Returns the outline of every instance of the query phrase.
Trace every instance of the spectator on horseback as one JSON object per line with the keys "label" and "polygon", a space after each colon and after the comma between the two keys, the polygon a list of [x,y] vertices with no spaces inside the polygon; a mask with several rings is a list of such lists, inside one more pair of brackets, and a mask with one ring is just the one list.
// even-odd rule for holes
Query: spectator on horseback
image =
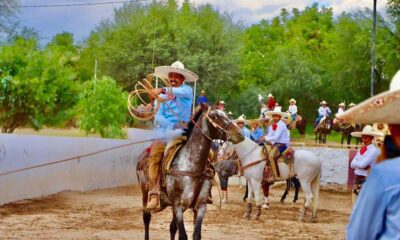
{"label": "spectator on horseback", "polygon": [[[343,113],[345,110],[345,105],[343,102],[338,105],[338,110],[337,114]],[[333,121],[333,123],[334,125],[339,123],[340,121],[339,119],[335,118]]]}
{"label": "spectator on horseback", "polygon": [[363,185],[353,209],[346,231],[346,239],[350,240],[357,239],[399,239],[400,225],[400,156],[400,111],[395,111],[400,103],[400,71],[398,71],[393,78],[391,82],[389,91],[384,92],[370,98],[339,115],[337,117],[347,122],[368,123],[374,122],[388,124],[391,135],[385,137],[383,148],[381,150],[381,155],[376,164],[372,166],[367,178]]}
{"label": "spectator on horseback", "polygon": [[[155,117],[156,127],[162,131],[165,136],[169,135],[173,132],[178,133],[183,133],[182,129],[185,128],[190,120],[191,108],[193,101],[193,91],[191,87],[184,82],[195,81],[199,78],[196,74],[184,68],[184,64],[179,61],[175,61],[171,66],[161,66],[155,68],[155,73],[167,76],[172,88],[157,88],[152,91],[153,94],[165,99],[165,101],[160,103],[160,107]],[[148,172],[150,183],[149,202],[147,204],[147,209],[156,209],[158,205],[159,199],[160,179],[159,175],[160,169],[160,165],[166,145],[165,141],[158,140],[158,141],[153,142],[148,160]]]}
{"label": "spectator on horseback", "polygon": [[250,135],[251,140],[252,140],[260,145],[263,145],[264,141],[263,136],[264,136],[264,132],[259,123],[257,120],[254,120],[250,122],[252,129],[252,131]]}
{"label": "spectator on horseback", "polygon": [[275,105],[274,111],[282,111],[282,108],[278,102],[276,102]]}
{"label": "spectator on horseback", "polygon": [[259,94],[258,93],[258,98],[260,110],[260,117],[258,118],[262,118],[263,115],[267,110],[268,112],[267,105],[265,102],[264,97]]}
{"label": "spectator on horseback", "polygon": [[197,105],[202,104],[200,103],[204,103],[207,104],[208,102],[208,101],[205,90],[203,90],[205,89],[201,90],[200,95],[197,100]]}
{"label": "spectator on horseback", "polygon": [[276,103],[276,101],[274,97],[270,92],[267,97],[268,97],[267,110],[269,111],[273,111],[275,107]]}
{"label": "spectator on horseback", "polygon": [[218,103],[216,107],[218,108],[216,109],[219,109],[223,111],[225,111],[225,102],[223,100],[219,100],[221,101],[218,101]]}
{"label": "spectator on horseback", "polygon": [[338,105],[338,110],[337,114],[343,113],[345,110],[345,102],[344,104],[343,102]]}
{"label": "spectator on horseback", "polygon": [[366,125],[362,131],[363,132],[355,132],[351,133],[352,136],[357,137],[361,137],[363,145],[361,149],[357,153],[357,154],[353,159],[351,163],[350,167],[354,169],[355,176],[353,188],[353,204],[357,198],[359,192],[368,175],[368,170],[372,167],[380,153],[380,151],[373,141],[374,139],[382,136],[382,134],[374,130],[372,126]]}
{"label": "spectator on horseback", "polygon": [[232,120],[233,118],[233,114],[230,110],[228,113],[229,118]]}
{"label": "spectator on horseback", "polygon": [[292,121],[295,121],[296,119],[297,111],[296,100],[292,98],[289,101],[290,104],[288,109],[288,113],[291,115]]}
{"label": "spectator on horseback", "polygon": [[269,152],[269,156],[268,156],[271,168],[274,175],[273,179],[270,181],[279,181],[279,174],[277,166],[276,160],[281,154],[283,152],[290,146],[290,133],[287,127],[287,123],[283,120],[289,116],[289,114],[284,112],[278,111],[270,111],[266,113],[268,117],[269,115],[272,119],[272,124],[268,127],[267,134],[265,138],[266,144],[267,144],[273,147]]}
{"label": "spectator on horseback", "polygon": [[248,124],[248,120],[246,120],[246,117],[243,113],[239,118],[235,120],[235,122],[242,130],[245,137],[250,138],[251,136],[249,129],[246,128],[245,125]]}
{"label": "spectator on horseback", "polygon": [[326,117],[330,117],[331,113],[331,111],[329,107],[328,108],[327,103],[326,101],[322,101],[320,104],[320,106],[318,110],[317,110],[319,115],[318,116],[316,120],[315,121],[315,126],[319,126],[318,125],[320,122],[322,118]]}

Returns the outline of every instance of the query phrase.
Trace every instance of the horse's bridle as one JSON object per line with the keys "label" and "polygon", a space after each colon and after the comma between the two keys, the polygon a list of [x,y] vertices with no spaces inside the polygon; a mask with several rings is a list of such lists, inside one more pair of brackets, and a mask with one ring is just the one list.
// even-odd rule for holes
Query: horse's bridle
{"label": "horse's bridle", "polygon": [[[226,134],[227,139],[231,138],[230,137],[230,136],[227,130],[226,130],[232,123],[233,125],[233,121],[229,120],[225,125],[226,126],[221,126],[212,119],[209,115],[209,114],[211,107],[208,107],[207,111],[205,115],[203,115],[209,123],[217,129],[221,136],[223,135],[221,134]],[[210,136],[208,126],[206,130],[202,129],[196,122],[195,125],[195,126],[201,129],[203,134],[210,140],[212,140],[212,138]],[[226,122],[225,120],[224,122]]]}

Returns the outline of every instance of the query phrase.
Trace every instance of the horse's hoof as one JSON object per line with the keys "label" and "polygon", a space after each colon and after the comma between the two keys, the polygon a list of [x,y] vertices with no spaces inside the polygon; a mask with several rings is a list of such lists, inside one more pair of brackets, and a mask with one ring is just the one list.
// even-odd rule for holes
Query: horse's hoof
{"label": "horse's hoof", "polygon": [[284,200],[282,199],[281,198],[280,203],[284,204]]}
{"label": "horse's hoof", "polygon": [[269,204],[265,204],[265,202],[262,206],[263,209],[268,209],[266,210],[270,209],[270,205]]}
{"label": "horse's hoof", "polygon": [[250,220],[250,216],[251,218],[250,214],[245,213],[243,216],[243,218],[248,219],[246,220]]}
{"label": "horse's hoof", "polygon": [[313,217],[311,221],[313,222],[311,223],[317,223],[318,221],[317,217]]}
{"label": "horse's hoof", "polygon": [[260,219],[260,216],[256,216],[258,215],[254,216],[253,215],[252,220],[257,221],[261,220]]}

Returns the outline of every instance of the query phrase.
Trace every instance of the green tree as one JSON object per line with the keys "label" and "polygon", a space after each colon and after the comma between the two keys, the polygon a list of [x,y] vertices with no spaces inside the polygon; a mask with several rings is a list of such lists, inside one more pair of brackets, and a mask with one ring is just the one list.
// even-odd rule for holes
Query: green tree
{"label": "green tree", "polygon": [[98,59],[99,67],[98,75],[112,76],[124,89],[131,89],[136,82],[152,72],[154,67],[161,65],[169,65],[179,59],[189,69],[200,75],[199,88],[212,89],[209,93],[209,98],[213,99],[217,98],[219,93],[229,91],[235,83],[239,71],[238,54],[241,43],[240,39],[242,31],[241,26],[234,23],[229,15],[219,13],[210,5],[193,6],[189,1],[184,1],[182,7],[178,7],[174,0],[168,1],[154,1],[150,4],[145,4],[141,1],[134,1],[115,11],[115,15],[112,20],[104,21],[85,43],[86,48],[82,51],[81,60],[82,72],[86,72],[85,76],[92,77],[95,59]]}
{"label": "green tree", "polygon": [[78,105],[78,111],[79,119],[78,123],[80,127],[86,134],[93,133],[99,133],[102,137],[115,138],[122,137],[123,133],[122,128],[124,124],[127,110],[126,104],[127,98],[127,94],[122,92],[121,88],[117,86],[116,81],[108,77],[104,77],[97,81],[87,81],[85,84],[82,96]]}
{"label": "green tree", "polygon": [[55,124],[65,119],[66,115],[65,112],[73,106],[77,100],[77,91],[78,87],[75,82],[77,74],[67,63],[71,61],[69,57],[58,51],[48,48],[40,51],[37,39],[29,39],[17,38],[12,43],[2,46],[0,50],[0,123],[2,126],[2,132],[7,133],[12,133],[17,127],[22,126],[29,125],[36,129],[40,128],[45,124]]}

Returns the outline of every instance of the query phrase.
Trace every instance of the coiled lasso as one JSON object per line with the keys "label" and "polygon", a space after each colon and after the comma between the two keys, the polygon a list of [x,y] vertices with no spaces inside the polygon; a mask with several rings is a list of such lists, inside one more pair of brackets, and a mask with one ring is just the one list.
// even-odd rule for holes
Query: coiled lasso
{"label": "coiled lasso", "polygon": [[[166,99],[160,97],[152,92],[155,88],[153,85],[155,81],[160,81],[164,87],[171,88],[171,85],[169,81],[167,76],[155,73],[151,73],[144,79],[135,84],[135,89],[129,93],[127,104],[130,115],[134,118],[141,121],[147,121],[153,119],[160,107],[160,103],[166,100]],[[155,101],[151,101],[152,98]]]}

